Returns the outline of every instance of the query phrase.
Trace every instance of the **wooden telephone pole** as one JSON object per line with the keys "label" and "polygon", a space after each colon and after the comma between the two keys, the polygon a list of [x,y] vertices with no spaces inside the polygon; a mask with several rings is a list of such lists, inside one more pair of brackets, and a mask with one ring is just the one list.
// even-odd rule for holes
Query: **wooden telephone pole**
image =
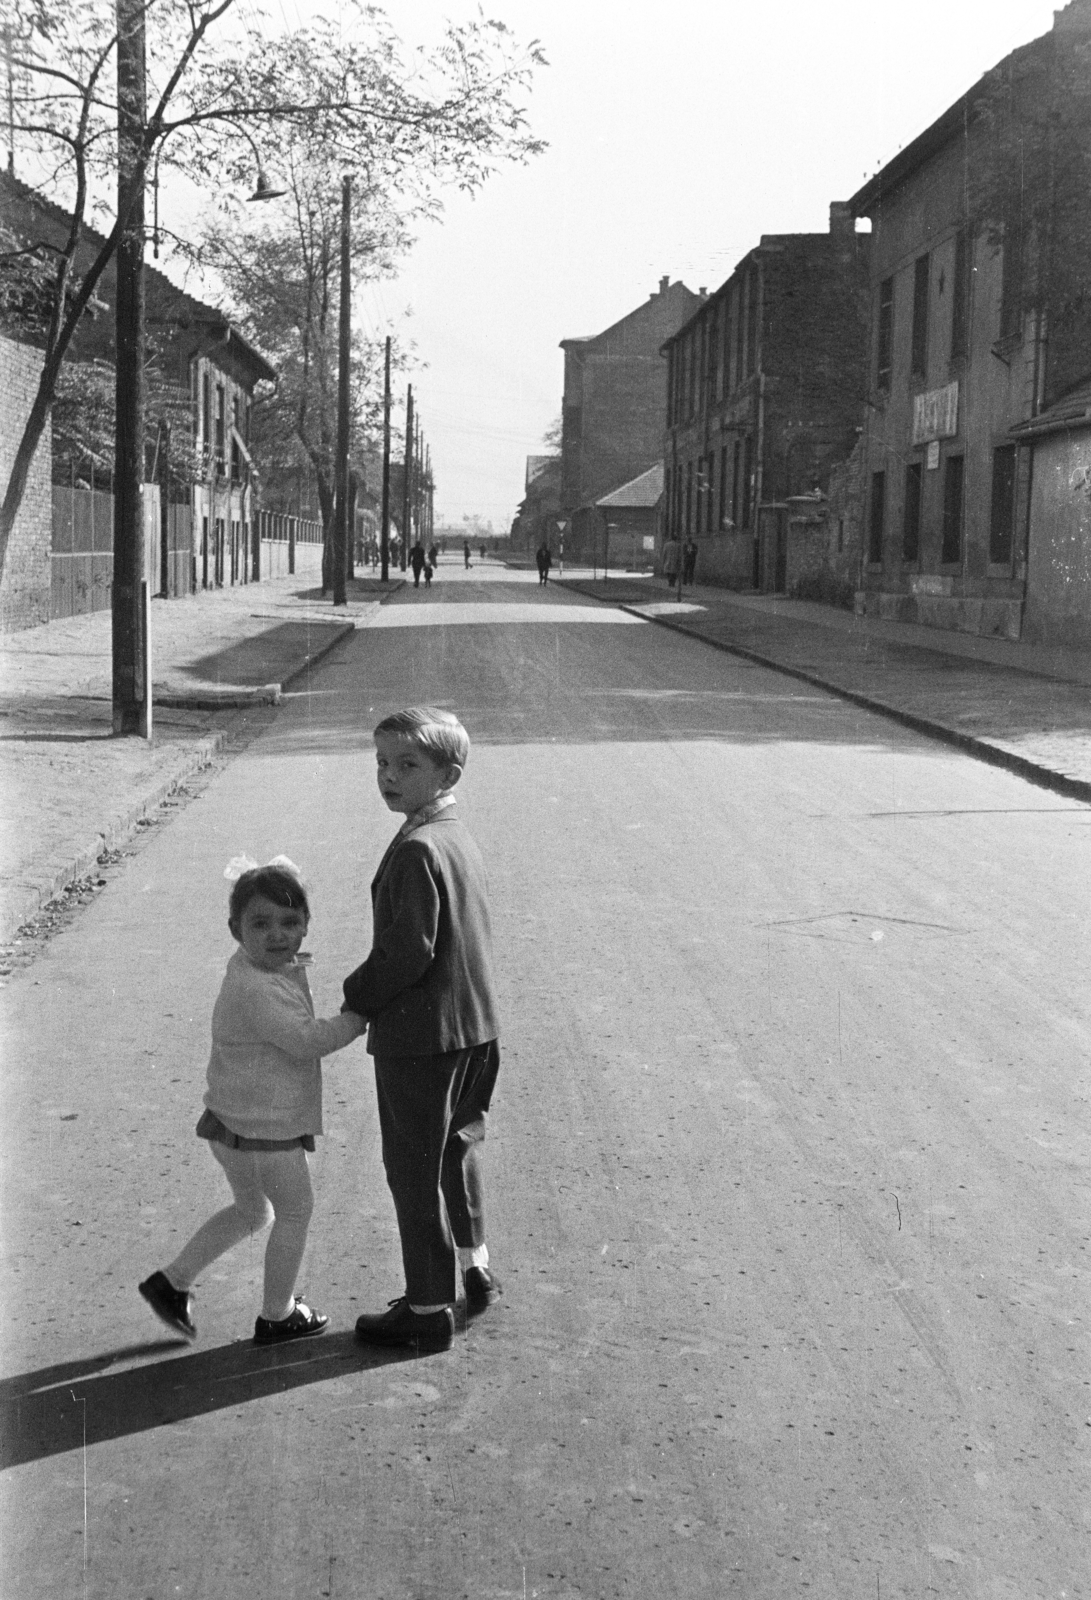
{"label": "wooden telephone pole", "polygon": [[350,251],[352,178],[346,173],[343,177],[340,242],[340,280],[337,455],[335,494],[335,515],[332,560],[333,605],[347,604],[346,578],[349,531],[349,468],[351,307]]}
{"label": "wooden telephone pole", "polygon": [[143,514],[145,388],[144,369],[144,219],[145,57],[144,0],[117,0],[118,156],[118,214],[123,223],[117,246],[116,343],[116,412],[114,546],[112,589],[112,693],[114,734],[152,736],[148,577],[146,572]]}
{"label": "wooden telephone pole", "polygon": [[385,343],[384,420],[383,443],[382,493],[380,548],[380,569],[381,581],[388,582],[389,574],[390,496],[391,398],[390,378],[391,374],[391,337],[387,336]]}

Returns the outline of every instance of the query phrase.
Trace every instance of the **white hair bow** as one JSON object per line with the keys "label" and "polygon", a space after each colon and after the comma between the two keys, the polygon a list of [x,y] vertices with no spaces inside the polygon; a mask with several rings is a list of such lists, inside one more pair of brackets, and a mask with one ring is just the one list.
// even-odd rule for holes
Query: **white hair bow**
{"label": "white hair bow", "polygon": [[[259,863],[244,853],[230,859],[224,870],[224,878],[233,882],[238,880],[244,873],[259,869]],[[303,875],[300,869],[286,856],[282,854],[272,858],[263,865],[267,867],[279,868],[292,875],[302,883]]]}

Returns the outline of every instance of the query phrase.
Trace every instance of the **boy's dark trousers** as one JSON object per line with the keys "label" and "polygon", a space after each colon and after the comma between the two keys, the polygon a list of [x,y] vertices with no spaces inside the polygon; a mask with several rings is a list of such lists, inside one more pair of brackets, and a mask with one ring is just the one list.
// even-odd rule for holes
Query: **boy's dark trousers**
{"label": "boy's dark trousers", "polygon": [[487,1114],[499,1067],[499,1048],[495,1041],[439,1055],[375,1057],[375,1069],[384,1165],[398,1220],[408,1301],[415,1306],[451,1304],[457,1297],[457,1249],[478,1246],[485,1241],[484,1202],[479,1147],[486,1134]]}

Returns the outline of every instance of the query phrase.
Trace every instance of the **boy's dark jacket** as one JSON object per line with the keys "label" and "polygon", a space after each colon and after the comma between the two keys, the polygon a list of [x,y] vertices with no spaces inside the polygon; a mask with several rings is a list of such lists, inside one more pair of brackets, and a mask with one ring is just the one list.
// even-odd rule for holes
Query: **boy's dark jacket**
{"label": "boy's dark jacket", "polygon": [[370,1018],[366,1049],[375,1056],[433,1055],[466,1048],[497,1038],[499,1029],[492,970],[491,937],[484,866],[477,846],[451,805],[408,835],[394,839],[371,885],[374,924],[372,952],[344,982],[346,1007]]}

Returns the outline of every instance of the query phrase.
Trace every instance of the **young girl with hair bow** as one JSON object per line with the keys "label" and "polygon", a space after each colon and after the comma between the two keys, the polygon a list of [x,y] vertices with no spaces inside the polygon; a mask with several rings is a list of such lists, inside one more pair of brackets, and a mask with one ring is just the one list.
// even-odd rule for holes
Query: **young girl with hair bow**
{"label": "young girl with hair bow", "polygon": [[230,959],[212,1017],[212,1043],[204,1112],[196,1129],[223,1170],[235,1198],[201,1227],[174,1260],[139,1285],[139,1291],[162,1322],[188,1339],[195,1339],[192,1286],[211,1263],[241,1241],[273,1223],[265,1251],[263,1306],[255,1324],[254,1343],[269,1344],[321,1334],[330,1320],[294,1293],[314,1203],[307,1157],[322,1126],[321,1057],[348,1045],[365,1030],[364,1019],[351,1012],[316,1021],[301,946],[309,925],[309,900],[298,869],[283,855],[261,867],[245,856],[230,862],[223,876],[233,880],[227,924],[239,947]]}

